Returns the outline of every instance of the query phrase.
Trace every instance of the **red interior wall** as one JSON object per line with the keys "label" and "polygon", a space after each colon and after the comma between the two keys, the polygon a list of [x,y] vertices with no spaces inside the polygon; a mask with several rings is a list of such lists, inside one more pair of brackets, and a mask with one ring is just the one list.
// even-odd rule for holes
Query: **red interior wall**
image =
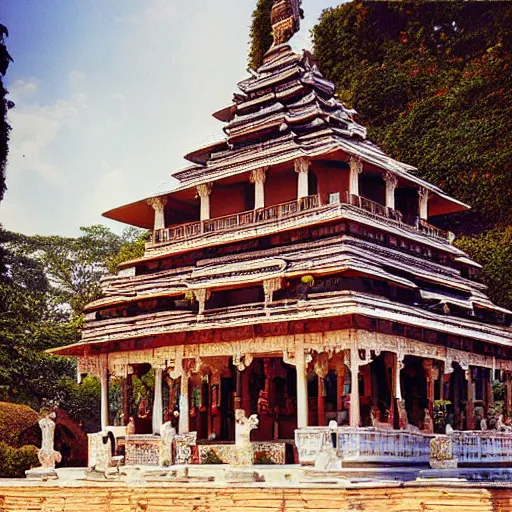
{"label": "red interior wall", "polygon": [[210,198],[210,217],[215,218],[242,212],[246,210],[245,203],[244,184],[236,184],[234,185],[225,186],[213,185],[212,192]]}

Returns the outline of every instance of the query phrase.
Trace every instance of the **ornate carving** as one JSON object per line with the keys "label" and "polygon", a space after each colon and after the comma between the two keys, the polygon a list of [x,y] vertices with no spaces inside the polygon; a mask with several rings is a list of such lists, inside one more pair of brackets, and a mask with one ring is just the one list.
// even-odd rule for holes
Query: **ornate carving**
{"label": "ornate carving", "polygon": [[166,196],[158,196],[160,197],[155,197],[151,198],[146,201],[156,212],[161,211],[164,209],[168,201]]}
{"label": "ornate carving", "polygon": [[213,185],[212,181],[211,183],[208,183],[197,185],[197,192],[199,197],[202,198],[208,197],[211,193]]}
{"label": "ornate carving", "polygon": [[257,183],[265,183],[266,179],[266,175],[268,168],[269,167],[263,167],[261,168],[255,169],[250,172],[250,183],[256,184]]}
{"label": "ornate carving", "polygon": [[54,450],[54,440],[55,424],[54,420],[56,416],[54,412],[52,412],[45,417],[39,420],[39,425],[42,432],[42,444],[41,448],[38,452],[38,459],[43,469],[48,470],[54,470],[56,463],[61,461],[62,459],[60,452]]}
{"label": "ornate carving", "polygon": [[204,289],[197,289],[193,290],[194,295],[198,303],[199,307],[198,311],[198,315],[201,316],[204,314],[206,303],[209,299],[211,295],[211,291],[208,289],[202,288]]}
{"label": "ornate carving", "polygon": [[423,187],[420,187],[418,190],[418,195],[420,199],[425,201],[429,199],[430,193],[431,192],[427,189]]}
{"label": "ornate carving", "polygon": [[351,172],[353,172],[357,174],[359,174],[363,172],[363,162],[359,156],[354,155],[350,157],[349,162]]}
{"label": "ornate carving", "polygon": [[294,160],[294,168],[295,172],[299,173],[305,173],[309,172],[310,163],[311,163],[310,159],[306,157],[301,157]]}
{"label": "ornate carving", "polygon": [[384,173],[383,178],[387,185],[392,188],[396,188],[398,182],[398,178],[395,175],[388,171]]}
{"label": "ornate carving", "polygon": [[266,305],[273,301],[273,296],[274,292],[282,288],[282,280],[279,276],[278,278],[267,279],[263,281],[264,292],[265,300]]}

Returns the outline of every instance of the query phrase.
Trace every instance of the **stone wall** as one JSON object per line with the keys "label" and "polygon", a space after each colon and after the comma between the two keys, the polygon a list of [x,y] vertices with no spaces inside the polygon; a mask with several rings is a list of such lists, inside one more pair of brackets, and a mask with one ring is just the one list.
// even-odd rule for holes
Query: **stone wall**
{"label": "stone wall", "polygon": [[0,482],[0,512],[22,511],[61,512],[154,512],[173,511],[274,512],[298,512],[302,511],[317,512],[365,510],[375,512],[418,512],[422,511],[437,512],[468,510],[475,512],[509,512],[512,508],[512,489],[496,488],[482,488],[457,485],[448,486],[365,487],[342,489],[325,486],[314,488],[272,488],[259,484],[248,484],[244,487],[192,486],[161,484],[147,484],[142,487],[128,487],[122,484],[103,483],[95,485],[63,486],[52,484],[29,485],[23,481],[11,482],[4,480]]}

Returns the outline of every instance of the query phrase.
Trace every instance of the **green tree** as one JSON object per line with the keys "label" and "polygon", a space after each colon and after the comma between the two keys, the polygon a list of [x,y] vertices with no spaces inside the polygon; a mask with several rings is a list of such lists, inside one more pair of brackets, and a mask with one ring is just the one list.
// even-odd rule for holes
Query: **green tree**
{"label": "green tree", "polygon": [[142,255],[146,233],[139,230],[128,230],[119,237],[101,225],[82,229],[82,236],[73,239],[61,237],[27,236],[0,230],[0,247],[4,252],[3,265],[0,272],[0,399],[27,404],[37,410],[46,399],[60,404],[73,418],[91,430],[99,421],[99,386],[88,380],[80,385],[75,384],[76,366],[73,360],[43,353],[47,349],[79,341],[79,331],[83,318],[81,314],[86,303],[101,296],[100,278],[116,263]]}
{"label": "green tree", "polygon": [[265,54],[270,48],[273,42],[272,32],[272,28],[270,20],[270,15],[272,8],[273,0],[258,0],[257,5],[252,15],[252,22],[250,32],[250,41],[249,64],[250,68],[257,69],[263,62],[263,58]]}
{"label": "green tree", "polygon": [[2,200],[6,189],[5,176],[5,168],[7,160],[9,135],[10,127],[7,121],[7,113],[9,109],[13,107],[13,103],[7,99],[7,91],[4,87],[3,82],[3,78],[7,72],[8,67],[12,59],[7,50],[5,43],[5,39],[8,35],[8,30],[4,25],[0,24],[0,101],[1,105],[0,134],[0,201]]}

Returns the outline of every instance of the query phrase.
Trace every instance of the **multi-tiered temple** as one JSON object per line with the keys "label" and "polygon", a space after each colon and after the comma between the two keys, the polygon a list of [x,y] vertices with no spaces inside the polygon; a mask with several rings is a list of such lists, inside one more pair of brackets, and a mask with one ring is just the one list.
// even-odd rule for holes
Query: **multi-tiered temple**
{"label": "multi-tiered temple", "polygon": [[[213,115],[225,124],[219,141],[185,155],[191,166],[174,174],[181,184],[175,190],[109,211],[105,217],[153,231],[143,258],[121,264],[118,274],[103,280],[105,297],[88,305],[82,342],[53,352],[78,357],[79,373],[99,375],[102,385],[102,421],[104,429],[116,419],[128,427],[150,444],[164,422],[174,420],[179,433],[196,432],[202,457],[207,459],[214,444],[221,455],[234,437],[236,408],[258,414],[260,424],[251,437],[265,456],[286,458],[285,445],[312,426],[325,426],[332,420],[365,433],[365,427],[431,434],[434,426],[443,431],[446,422],[458,430],[478,430],[493,413],[493,380],[502,382],[504,410],[512,410],[512,313],[493,304],[478,279],[480,266],[453,244],[453,236],[431,225],[430,218],[464,210],[468,207],[415,175],[414,167],[395,161],[366,139],[366,130],[356,122],[356,113],[337,101],[333,84],[322,76],[309,53],[295,54],[286,42],[299,25],[298,1],[278,0],[273,10],[275,42],[261,67],[240,83],[232,104]],[[123,402],[117,410],[108,408],[108,382],[115,376],[121,383]]]}

